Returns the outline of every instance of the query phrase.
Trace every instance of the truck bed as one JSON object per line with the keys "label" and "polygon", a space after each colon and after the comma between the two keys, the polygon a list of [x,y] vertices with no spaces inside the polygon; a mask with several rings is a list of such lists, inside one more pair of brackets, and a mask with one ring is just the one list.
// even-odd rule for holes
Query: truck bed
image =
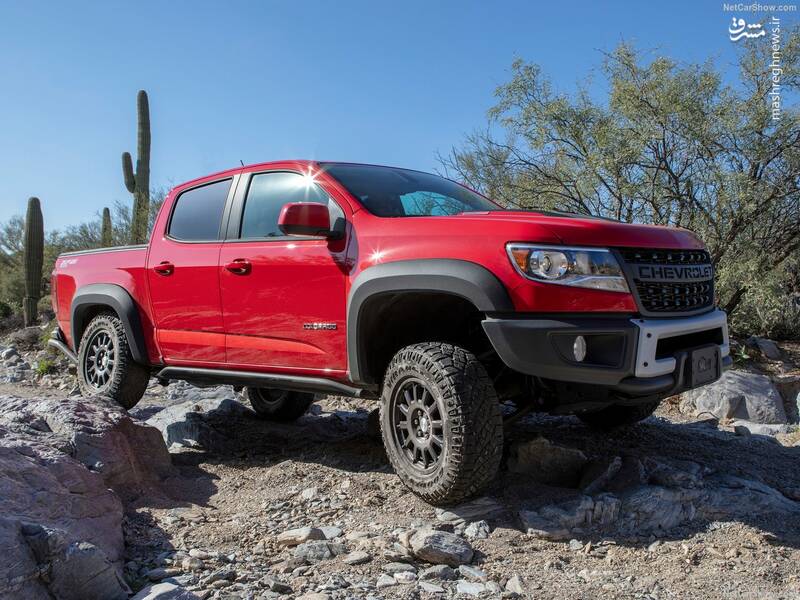
{"label": "truck bed", "polygon": [[148,249],[147,245],[136,245],[63,253],[57,258],[51,279],[52,287],[52,301],[58,324],[69,346],[75,349],[77,344],[72,335],[71,311],[72,301],[77,289],[89,285],[117,285],[127,291],[134,300],[138,309],[149,357],[155,363],[159,362],[159,354],[153,341],[153,330],[146,272],[146,264]]}

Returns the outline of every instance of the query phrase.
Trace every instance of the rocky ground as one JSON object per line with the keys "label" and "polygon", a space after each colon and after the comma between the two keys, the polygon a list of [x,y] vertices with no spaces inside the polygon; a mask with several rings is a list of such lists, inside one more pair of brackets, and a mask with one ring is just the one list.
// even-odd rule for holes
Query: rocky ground
{"label": "rocky ground", "polygon": [[[574,419],[531,415],[506,428],[507,454],[502,473],[483,497],[460,507],[436,510],[410,494],[392,473],[369,415],[374,404],[345,398],[322,397],[297,424],[277,425],[260,420],[230,387],[198,389],[182,383],[151,386],[142,402],[127,415],[97,400],[80,401],[66,363],[46,357],[30,332],[28,342],[15,338],[0,348],[0,455],[0,548],[8,546],[2,557],[29,547],[32,571],[17,561],[13,565],[33,579],[12,579],[0,558],[0,598],[121,598],[143,589],[139,598],[301,598],[312,600],[359,598],[531,597],[538,598],[800,598],[800,436],[797,432],[798,345],[782,345],[771,360],[757,342],[737,349],[739,372],[715,385],[716,394],[695,392],[663,402],[655,417],[624,433],[598,434]],[[96,573],[106,596],[65,589],[64,568]],[[52,502],[54,474],[62,474],[59,511],[31,508]],[[3,538],[3,528],[19,527],[17,547]],[[13,503],[1,497],[4,481],[18,492]],[[81,527],[88,518],[99,520],[94,527]],[[39,586],[43,595],[19,591]],[[30,507],[18,496],[31,492]]]}

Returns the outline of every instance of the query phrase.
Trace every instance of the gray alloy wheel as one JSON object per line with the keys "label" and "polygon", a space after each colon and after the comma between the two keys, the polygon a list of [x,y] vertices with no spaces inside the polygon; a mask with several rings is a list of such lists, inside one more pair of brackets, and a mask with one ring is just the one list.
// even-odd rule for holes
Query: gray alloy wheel
{"label": "gray alloy wheel", "polygon": [[84,396],[93,396],[100,395],[109,397],[126,409],[132,408],[142,397],[149,381],[149,370],[133,361],[128,341],[122,322],[114,313],[103,313],[94,317],[85,330],[79,346],[78,359],[78,378],[81,391]]}
{"label": "gray alloy wheel", "polygon": [[247,396],[253,409],[257,415],[267,420],[282,422],[288,422],[296,420],[304,414],[313,402],[315,397],[313,393],[305,393],[264,388],[247,387]]}
{"label": "gray alloy wheel", "polygon": [[441,464],[444,448],[443,408],[441,398],[435,398],[423,380],[411,376],[395,388],[391,398],[389,410],[393,413],[392,418],[395,424],[392,432],[394,445],[401,450],[401,454],[410,467],[424,473],[432,472]]}
{"label": "gray alloy wheel", "polygon": [[383,384],[380,408],[381,433],[388,458],[403,483],[415,494],[431,504],[445,505],[459,502],[484,490],[494,478],[499,467],[503,448],[503,422],[496,393],[485,369],[475,356],[467,350],[446,343],[426,342],[402,348],[394,357],[387,368]]}

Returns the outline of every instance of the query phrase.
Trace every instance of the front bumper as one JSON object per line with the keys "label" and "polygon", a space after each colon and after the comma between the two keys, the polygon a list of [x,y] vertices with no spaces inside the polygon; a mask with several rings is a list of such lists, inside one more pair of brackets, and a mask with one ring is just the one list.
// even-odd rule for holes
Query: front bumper
{"label": "front bumper", "polygon": [[[703,347],[716,346],[720,373],[731,364],[727,319],[723,311],[716,309],[701,315],[679,318],[640,318],[603,316],[507,318],[491,317],[483,321],[484,329],[499,356],[509,368],[524,374],[552,381],[601,386],[605,392],[630,397],[668,396],[692,387],[690,351]],[[572,350],[575,337],[582,334],[587,344],[586,358],[582,361],[576,361]]]}

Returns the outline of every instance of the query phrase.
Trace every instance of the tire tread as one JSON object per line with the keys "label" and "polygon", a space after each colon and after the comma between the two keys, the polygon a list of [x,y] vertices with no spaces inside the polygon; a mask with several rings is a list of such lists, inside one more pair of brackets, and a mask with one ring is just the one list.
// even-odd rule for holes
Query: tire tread
{"label": "tire tread", "polygon": [[[424,342],[403,348],[395,356],[388,366],[381,406],[381,427],[384,441],[390,460],[403,483],[424,500],[434,505],[451,504],[469,498],[487,487],[495,477],[502,457],[503,439],[502,418],[495,390],[484,367],[473,354],[462,348],[441,342]],[[432,485],[415,480],[413,473],[407,472],[401,459],[394,454],[392,433],[386,431],[388,420],[383,414],[389,403],[391,385],[400,374],[414,368],[414,365],[433,375],[433,382],[441,392],[451,420],[452,439],[450,460],[442,466],[442,476]]]}

